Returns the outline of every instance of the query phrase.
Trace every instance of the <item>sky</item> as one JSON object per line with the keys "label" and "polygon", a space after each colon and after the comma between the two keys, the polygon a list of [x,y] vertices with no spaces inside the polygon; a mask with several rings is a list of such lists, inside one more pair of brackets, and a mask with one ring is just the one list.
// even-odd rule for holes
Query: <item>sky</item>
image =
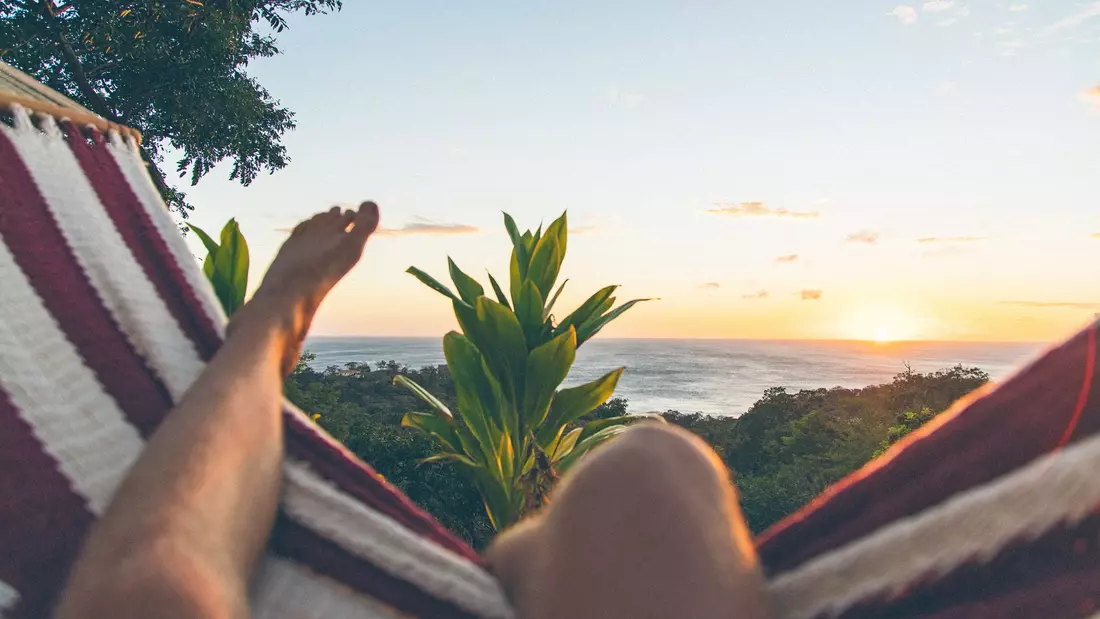
{"label": "sky", "polygon": [[1071,333],[1100,310],[1100,1],[785,2],[608,0],[351,2],[339,14],[293,18],[278,39],[284,54],[252,63],[248,71],[296,114],[297,128],[284,137],[291,165],[244,188],[229,180],[225,164],[187,191],[196,225],[215,230],[235,216],[250,241],[255,282],[294,223],[332,205],[376,200],[387,232],[371,240],[363,260],[322,306],[311,333],[329,335],[440,335],[455,326],[448,302],[403,272],[412,264],[445,279],[447,255],[486,284],[486,268],[505,280],[509,248],[501,211],[531,229],[567,210],[572,234],[562,276],[571,279],[557,307],[574,306],[604,284],[622,284],[620,299],[652,296],[603,332],[609,337],[999,340],[1054,341]]}

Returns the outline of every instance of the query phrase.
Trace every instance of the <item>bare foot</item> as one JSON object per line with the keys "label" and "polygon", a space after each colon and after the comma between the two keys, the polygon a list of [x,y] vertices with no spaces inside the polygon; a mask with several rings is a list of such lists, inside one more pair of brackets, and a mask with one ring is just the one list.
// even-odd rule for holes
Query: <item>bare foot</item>
{"label": "bare foot", "polygon": [[317,308],[329,291],[359,261],[367,240],[378,226],[379,212],[375,202],[363,202],[355,212],[334,207],[299,224],[283,244],[251,300],[235,314],[228,328],[229,335],[242,326],[253,321],[277,321],[286,331],[288,338],[283,363],[283,371],[288,374],[297,361],[301,346]]}

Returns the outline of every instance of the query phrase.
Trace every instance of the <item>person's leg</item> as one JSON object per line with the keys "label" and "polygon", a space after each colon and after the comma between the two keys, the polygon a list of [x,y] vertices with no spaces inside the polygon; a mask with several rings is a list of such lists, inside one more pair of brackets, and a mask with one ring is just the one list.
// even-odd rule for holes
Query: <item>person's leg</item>
{"label": "person's leg", "polygon": [[728,473],[716,454],[700,439],[680,429],[648,424],[635,427],[593,454],[564,479],[544,512],[503,533],[488,551],[488,559],[517,608],[519,619],[623,618],[762,619],[770,616],[763,578],[757,565],[750,535],[741,515]]}
{"label": "person's leg", "polygon": [[302,339],[321,300],[360,258],[366,240],[378,224],[378,210],[374,203],[364,203],[357,212],[333,210],[301,223],[284,244],[252,300],[233,317],[225,343],[175,409],[168,414],[88,538],[55,615],[61,619],[142,617],[226,619],[247,617],[246,585],[269,535],[276,511],[283,455],[282,378],[296,361]]}

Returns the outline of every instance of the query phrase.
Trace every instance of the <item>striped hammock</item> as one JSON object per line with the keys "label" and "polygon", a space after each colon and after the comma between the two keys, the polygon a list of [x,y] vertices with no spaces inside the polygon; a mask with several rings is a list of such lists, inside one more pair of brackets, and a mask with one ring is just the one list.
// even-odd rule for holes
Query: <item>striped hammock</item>
{"label": "striped hammock", "polygon": [[[196,377],[222,341],[225,317],[150,180],[132,139],[30,114],[13,104],[8,124],[0,124],[0,617],[47,617],[88,526],[100,515],[151,433]],[[977,393],[762,536],[758,545],[780,619],[908,617],[1072,618],[1093,616],[1100,596],[1100,411],[1095,375],[1096,323],[999,386]],[[253,595],[254,616],[271,619],[433,617],[504,619],[514,614],[480,557],[287,403],[286,483],[279,516]]]}

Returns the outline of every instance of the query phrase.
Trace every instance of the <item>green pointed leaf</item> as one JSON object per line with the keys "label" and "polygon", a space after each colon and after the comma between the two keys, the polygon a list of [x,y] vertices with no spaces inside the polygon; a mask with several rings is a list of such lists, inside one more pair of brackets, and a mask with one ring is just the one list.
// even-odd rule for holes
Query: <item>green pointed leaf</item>
{"label": "green pointed leaf", "polygon": [[408,377],[403,375],[397,375],[393,380],[393,384],[407,389],[423,401],[428,404],[437,412],[441,415],[452,420],[454,416],[447,406],[424,388]]}
{"label": "green pointed leaf", "polygon": [[583,431],[579,439],[583,441],[586,438],[608,427],[619,425],[627,425],[635,422],[644,421],[653,421],[659,423],[667,423],[661,415],[651,414],[638,414],[636,415],[627,415],[595,420],[588,423],[583,427]]}
{"label": "green pointed leaf", "polygon": [[555,463],[571,452],[576,444],[583,430],[582,428],[575,428],[560,438],[554,446],[552,451],[548,452],[548,457],[551,463]]}
{"label": "green pointed leaf", "polygon": [[496,531],[500,531],[514,523],[518,516],[518,510],[513,508],[513,502],[509,492],[499,479],[493,477],[487,470],[479,466],[471,467],[467,466],[464,470],[470,475],[481,494],[490,523]]}
{"label": "green pointed leaf", "polygon": [[542,332],[543,322],[542,318],[543,310],[543,298],[535,285],[531,280],[526,280],[520,290],[520,294],[516,299],[515,314],[522,327],[528,349],[532,349],[543,343],[539,339]]}
{"label": "green pointed leaf", "polygon": [[249,263],[249,255],[247,243],[235,219],[230,219],[224,227],[221,233],[221,243],[219,252],[215,260],[215,271],[221,279],[230,303],[226,313],[231,315],[243,305],[247,287]]}
{"label": "green pointed leaf", "polygon": [[612,285],[601,289],[588,298],[582,305],[575,310],[559,323],[555,330],[555,334],[560,334],[570,327],[578,328],[592,317],[596,310],[611,297],[618,286]]}
{"label": "green pointed leaf", "polygon": [[575,330],[570,330],[531,351],[527,358],[526,371],[526,384],[523,409],[527,428],[536,429],[545,420],[556,389],[566,377],[575,359],[576,341]]}
{"label": "green pointed leaf", "polygon": [[556,468],[559,473],[564,473],[574,466],[582,458],[594,448],[626,431],[627,427],[620,425],[607,427],[579,442],[575,445],[571,452],[567,454],[558,461]]}
{"label": "green pointed leaf", "polygon": [[187,225],[200,239],[207,251],[209,255],[213,255],[217,254],[219,247],[217,243],[203,230],[192,224],[188,223]]}
{"label": "green pointed leaf", "polygon": [[487,365],[498,382],[502,393],[509,403],[514,405],[522,402],[526,364],[527,349],[522,327],[514,313],[501,304],[483,296],[476,301],[476,309],[461,307],[456,303],[456,315],[463,331],[483,354]]}
{"label": "green pointed leaf", "polygon": [[490,426],[490,413],[485,408],[481,395],[483,390],[479,388],[479,384],[485,381],[481,354],[475,345],[465,336],[456,332],[450,332],[444,337],[443,348],[447,364],[451,372],[457,395],[459,415],[474,436],[493,473],[498,475],[502,473],[500,460],[497,456]]}
{"label": "green pointed leaf", "polygon": [[653,299],[636,299],[625,303],[608,313],[602,316],[597,320],[585,323],[578,334],[578,346],[589,340],[599,332],[602,328],[638,303],[651,300]]}
{"label": "green pointed leaf", "polygon": [[[575,421],[607,401],[612,396],[624,369],[620,368],[608,373],[594,381],[570,388],[560,390],[554,395],[545,427],[552,428],[565,426]],[[549,438],[544,432],[539,438],[540,443]]]}
{"label": "green pointed leaf", "polygon": [[477,281],[470,277],[461,270],[452,259],[448,258],[449,273],[462,300],[468,304],[473,305],[477,298],[484,294],[484,289]]}
{"label": "green pointed leaf", "polygon": [[[527,231],[522,234],[521,240],[529,259],[531,258],[531,253],[535,246],[535,240],[533,234],[529,231]],[[530,274],[530,270],[528,267],[528,277]]]}
{"label": "green pointed leaf", "polygon": [[492,275],[488,273],[489,280],[499,303],[505,306],[506,308],[511,309],[511,306],[506,295],[504,293],[498,283]]}
{"label": "green pointed leaf", "polygon": [[531,258],[527,274],[527,278],[534,281],[544,298],[549,298],[566,254],[567,244],[567,214],[563,213],[561,217],[556,220],[547,228],[546,233],[539,239],[531,252]]}
{"label": "green pointed leaf", "polygon": [[406,272],[414,276],[428,287],[453,300],[461,302],[463,301],[448,288],[440,283],[434,278],[416,267],[409,267]]}
{"label": "green pointed leaf", "polygon": [[543,313],[543,320],[544,322],[549,319],[551,311],[557,300],[563,290],[569,279],[563,281],[546,306]]}
{"label": "green pointed leaf", "polygon": [[513,244],[514,253],[513,259],[516,263],[517,270],[520,282],[526,277],[529,260],[529,254],[513,218],[509,214],[504,213],[505,226]]}
{"label": "green pointed leaf", "polygon": [[417,463],[420,465],[428,464],[433,462],[448,461],[448,460],[457,462],[472,468],[477,468],[478,466],[474,461],[463,455],[455,453],[438,453],[422,459]]}
{"label": "green pointed leaf", "polygon": [[502,479],[509,480],[513,478],[513,473],[515,465],[515,453],[511,438],[507,433],[501,433],[498,441],[497,456],[502,465]]}
{"label": "green pointed leaf", "polygon": [[401,426],[416,429],[432,437],[446,449],[456,454],[461,452],[460,442],[450,419],[439,415],[431,415],[413,412],[409,412],[402,417]]}

